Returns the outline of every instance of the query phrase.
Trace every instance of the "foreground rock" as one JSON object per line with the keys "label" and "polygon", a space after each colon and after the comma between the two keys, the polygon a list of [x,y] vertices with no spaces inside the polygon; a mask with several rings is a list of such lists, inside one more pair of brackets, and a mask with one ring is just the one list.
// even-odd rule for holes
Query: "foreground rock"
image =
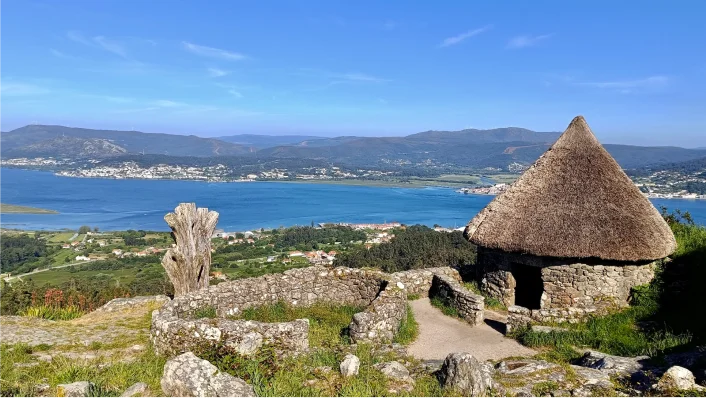
{"label": "foreground rock", "polygon": [[492,374],[487,367],[470,354],[466,353],[452,353],[447,356],[439,373],[439,377],[442,387],[460,393],[465,396],[485,396],[493,384],[492,378]]}
{"label": "foreground rock", "polygon": [[341,363],[339,368],[341,373],[344,377],[348,377],[358,375],[359,371],[360,363],[360,359],[356,356],[352,354],[347,354],[344,359]]}
{"label": "foreground rock", "polygon": [[93,391],[95,387],[93,383],[86,381],[81,381],[68,384],[61,384],[57,385],[57,396],[74,397],[83,397],[92,396]]}
{"label": "foreground rock", "polygon": [[667,395],[671,395],[677,392],[689,390],[706,391],[706,388],[697,385],[693,373],[689,370],[680,366],[672,366],[666,371],[654,387],[659,392]]}
{"label": "foreground rock", "polygon": [[207,361],[197,357],[190,351],[167,361],[161,381],[162,390],[166,396],[197,397],[252,397],[256,396],[253,388],[244,381],[231,375],[220,372],[216,367]]}
{"label": "foreground rock", "polygon": [[633,376],[634,374],[653,369],[646,363],[649,358],[648,356],[626,357],[614,356],[595,351],[590,350],[585,352],[583,357],[576,362],[576,365],[599,370],[612,375],[625,376]]}
{"label": "foreground rock", "polygon": [[136,396],[141,395],[148,389],[148,385],[147,384],[142,382],[138,382],[126,389],[121,396],[122,397],[132,397]]}

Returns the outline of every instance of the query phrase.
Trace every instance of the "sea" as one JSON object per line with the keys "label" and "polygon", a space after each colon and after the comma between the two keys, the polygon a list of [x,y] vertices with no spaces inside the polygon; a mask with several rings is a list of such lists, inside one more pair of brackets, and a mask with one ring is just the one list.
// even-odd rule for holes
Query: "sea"
{"label": "sea", "polygon": [[[163,217],[181,202],[192,202],[220,213],[218,228],[227,231],[240,231],[317,223],[370,223],[399,222],[405,224],[439,225],[452,228],[462,227],[492,200],[492,196],[462,194],[451,188],[435,187],[413,188],[378,187],[308,183],[262,182],[216,183],[166,180],[129,180],[59,177],[50,172],[0,168],[0,201],[4,203],[55,210],[60,214],[1,214],[0,225],[4,228],[35,230],[50,230],[73,229],[86,225],[104,230],[136,230],[169,231]],[[706,200],[670,199],[651,199],[655,206],[665,206],[670,210],[689,211],[697,224],[706,225]]]}

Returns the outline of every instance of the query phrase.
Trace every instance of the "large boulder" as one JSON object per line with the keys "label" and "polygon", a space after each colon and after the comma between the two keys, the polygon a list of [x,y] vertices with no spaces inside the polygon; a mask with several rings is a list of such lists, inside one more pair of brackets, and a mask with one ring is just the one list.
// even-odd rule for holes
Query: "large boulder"
{"label": "large boulder", "polygon": [[658,382],[654,387],[658,392],[669,395],[680,391],[691,390],[706,391],[706,388],[700,386],[696,384],[694,376],[691,371],[680,366],[672,366],[664,373]]}
{"label": "large boulder", "polygon": [[439,373],[439,377],[442,387],[462,394],[465,396],[485,396],[490,388],[492,388],[492,375],[486,366],[470,354],[466,353],[451,353],[446,358]]}
{"label": "large boulder", "polygon": [[590,350],[585,352],[583,356],[574,364],[581,366],[599,370],[612,375],[623,376],[630,376],[643,371],[651,370],[650,366],[645,363],[650,359],[646,356],[628,357],[623,357],[610,355],[595,351]]}
{"label": "large boulder", "polygon": [[139,382],[134,384],[124,391],[121,395],[121,397],[130,397],[139,396],[143,395],[148,388],[147,384],[143,382]]}
{"label": "large boulder", "polygon": [[241,379],[219,371],[216,367],[209,362],[197,357],[190,351],[167,361],[161,381],[162,390],[166,396],[193,397],[256,397],[254,388]]}

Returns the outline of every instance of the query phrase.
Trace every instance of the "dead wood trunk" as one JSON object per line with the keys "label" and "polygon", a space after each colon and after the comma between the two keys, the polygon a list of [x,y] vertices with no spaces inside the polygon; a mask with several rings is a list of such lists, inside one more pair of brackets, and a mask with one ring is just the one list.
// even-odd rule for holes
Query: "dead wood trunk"
{"label": "dead wood trunk", "polygon": [[176,247],[168,249],[162,260],[162,264],[174,287],[175,296],[183,295],[209,286],[209,277],[211,261],[211,238],[217,224],[219,214],[206,208],[196,208],[195,203],[181,203],[175,209],[175,213],[169,213],[163,217],[172,230],[172,236],[176,243]]}

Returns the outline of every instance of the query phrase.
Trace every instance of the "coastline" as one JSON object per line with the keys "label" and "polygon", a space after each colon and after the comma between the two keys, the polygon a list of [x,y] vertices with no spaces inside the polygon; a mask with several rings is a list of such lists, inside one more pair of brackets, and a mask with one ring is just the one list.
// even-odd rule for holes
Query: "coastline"
{"label": "coastline", "polygon": [[0,214],[61,214],[57,211],[49,209],[37,208],[28,206],[16,205],[4,203],[0,203]]}

